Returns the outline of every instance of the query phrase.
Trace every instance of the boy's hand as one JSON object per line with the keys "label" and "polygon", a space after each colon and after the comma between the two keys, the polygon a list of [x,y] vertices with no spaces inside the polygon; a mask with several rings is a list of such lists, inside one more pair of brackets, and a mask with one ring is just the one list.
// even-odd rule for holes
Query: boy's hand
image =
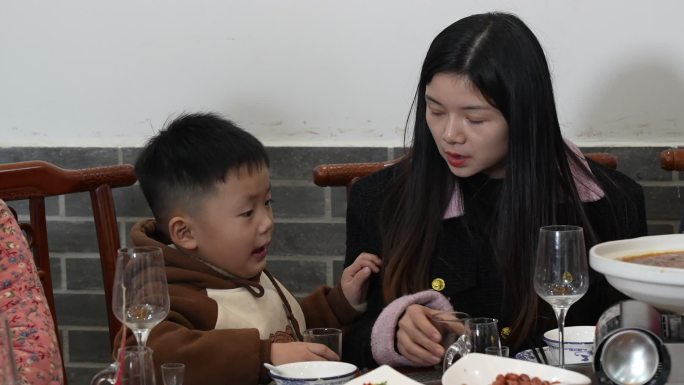
{"label": "boy's hand", "polygon": [[368,279],[372,273],[379,273],[382,260],[377,256],[373,254],[362,252],[354,262],[343,271],[341,279],[341,287],[345,297],[351,305],[355,306],[365,302],[366,294],[368,286]]}
{"label": "boy's hand", "polygon": [[273,365],[277,365],[294,362],[309,361],[339,361],[340,357],[326,346],[318,343],[298,342],[290,342],[286,343],[271,343],[271,361]]}

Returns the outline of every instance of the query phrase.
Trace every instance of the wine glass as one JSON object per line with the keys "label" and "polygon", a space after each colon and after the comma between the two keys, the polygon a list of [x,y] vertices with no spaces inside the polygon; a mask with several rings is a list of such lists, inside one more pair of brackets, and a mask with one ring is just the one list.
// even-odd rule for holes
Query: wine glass
{"label": "wine glass", "polygon": [[534,287],[537,294],[552,306],[557,319],[560,345],[559,354],[559,361],[560,367],[564,367],[564,336],[563,329],[566,314],[571,305],[577,301],[588,291],[589,279],[583,230],[580,226],[556,225],[541,227],[539,235],[534,277]]}
{"label": "wine glass", "polygon": [[185,365],[182,363],[163,363],[161,367],[162,376],[164,385],[182,385],[184,377]]}
{"label": "wine glass", "polygon": [[90,385],[108,385],[115,384],[138,385],[156,385],[156,381],[154,369],[153,350],[146,347],[131,346],[119,349],[117,356],[121,358],[121,362],[116,361],[103,370],[97,373],[91,380]]}
{"label": "wine glass", "polygon": [[139,347],[145,347],[151,329],[167,316],[170,304],[163,255],[160,247],[132,247],[119,249],[117,259],[112,300],[113,312],[118,319],[133,331]]}

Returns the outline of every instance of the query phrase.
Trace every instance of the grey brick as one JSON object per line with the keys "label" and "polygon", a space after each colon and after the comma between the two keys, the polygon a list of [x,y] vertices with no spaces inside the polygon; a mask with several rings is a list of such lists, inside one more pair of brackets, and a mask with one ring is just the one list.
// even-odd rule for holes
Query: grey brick
{"label": "grey brick", "polygon": [[[148,205],[138,185],[129,186],[111,189],[117,216],[138,217],[147,217],[152,215]],[[65,214],[68,216],[92,216],[92,204],[89,192],[70,194],[65,196]]]}
{"label": "grey brick", "polygon": [[657,224],[659,225],[648,225],[648,235],[660,235],[671,234],[675,233],[677,229],[671,225]]}
{"label": "grey brick", "polygon": [[143,144],[142,142],[140,147],[131,147],[121,148],[122,156],[122,160],[123,164],[134,164],[138,157],[142,149]]}
{"label": "grey brick", "polygon": [[290,292],[307,294],[311,292],[321,285],[326,284],[326,265],[325,261],[316,262],[291,260],[287,261],[279,260],[272,260],[268,262],[268,269]]}
{"label": "grey brick", "polygon": [[338,260],[334,261],[333,262],[333,286],[337,285],[340,281],[341,275],[344,269],[344,261],[342,260],[336,261]]}
{"label": "grey brick", "polygon": [[312,171],[314,167],[320,164],[335,163],[366,162],[374,162],[387,160],[387,148],[338,147],[269,147],[268,150],[271,162],[271,175],[273,179],[288,179],[313,180]]}
{"label": "grey brick", "polygon": [[98,252],[98,248],[97,239],[94,222],[82,222],[78,223],[58,221],[48,221],[48,238],[50,251],[55,252],[75,251],[82,252]]}
{"label": "grey brick", "polygon": [[58,319],[58,324],[62,326],[107,326],[107,322],[106,307],[111,305],[106,303],[104,294],[77,294],[73,293],[67,294],[60,293],[55,295],[55,299]]}
{"label": "grey brick", "polygon": [[347,199],[347,191],[346,187],[330,187],[331,191],[331,217],[346,217]]}
{"label": "grey brick", "polygon": [[277,223],[275,229],[273,243],[271,250],[272,255],[340,255],[344,253],[345,247],[345,224],[307,223]]}
{"label": "grey brick", "polygon": [[[59,196],[45,197],[45,211],[47,216],[55,216],[59,214]],[[19,216],[29,216],[29,200],[17,200],[15,201],[7,201],[8,205],[14,209]]]}
{"label": "grey brick", "polygon": [[398,158],[408,153],[409,149],[408,147],[395,147],[391,150],[393,150],[393,158]]}
{"label": "grey brick", "polygon": [[309,218],[322,217],[325,212],[324,192],[322,188],[317,186],[272,186],[273,210],[276,218]]}
{"label": "grey brick", "polygon": [[136,185],[120,188],[113,189],[113,196],[115,201],[117,216],[136,217],[152,217],[152,212],[147,203],[140,187],[136,183]]}
{"label": "grey brick", "polygon": [[75,147],[12,147],[10,148],[4,148],[0,155],[0,163],[16,162],[32,160],[41,160],[49,162],[63,168],[74,169],[108,165],[118,164],[118,148],[83,147],[79,148]]}
{"label": "grey brick", "polygon": [[106,368],[108,364],[103,364],[101,368],[91,368],[73,367],[66,364],[67,378],[68,384],[81,385],[89,384],[92,378],[100,371]]}
{"label": "grey brick", "polygon": [[99,259],[75,258],[67,258],[66,261],[67,285],[67,290],[104,290],[103,285],[101,264]]}
{"label": "grey brick", "polygon": [[679,220],[684,212],[684,200],[681,195],[684,195],[684,187],[656,187],[644,186],[646,213],[647,218],[652,220],[656,219],[661,220]]}
{"label": "grey brick", "polygon": [[51,275],[53,286],[52,284],[54,290],[62,289],[61,268],[61,258],[57,258],[51,257],[50,262]]}
{"label": "grey brick", "polygon": [[663,181],[672,179],[671,172],[660,169],[660,152],[666,148],[662,147],[583,147],[582,152],[605,152],[613,154],[617,157],[617,169],[637,181]]}
{"label": "grey brick", "polygon": [[106,364],[112,361],[112,357],[109,340],[109,331],[93,331],[71,330],[68,332],[69,338],[69,358],[70,362],[87,362],[89,363],[98,362]]}
{"label": "grey brick", "polygon": [[85,216],[92,217],[92,205],[89,192],[82,192],[80,193],[76,193],[65,195],[65,216]]}
{"label": "grey brick", "polygon": [[130,233],[132,228],[135,223],[136,222],[126,222],[125,225],[125,234],[120,234],[120,239],[125,239],[125,243],[128,247],[133,245],[132,241],[130,237]]}

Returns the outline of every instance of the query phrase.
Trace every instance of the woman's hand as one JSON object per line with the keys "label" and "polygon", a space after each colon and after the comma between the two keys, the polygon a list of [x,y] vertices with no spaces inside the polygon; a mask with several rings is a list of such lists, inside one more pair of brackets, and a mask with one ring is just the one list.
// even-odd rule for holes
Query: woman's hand
{"label": "woman's hand", "polygon": [[407,359],[420,366],[426,366],[435,365],[441,363],[445,351],[441,344],[441,335],[437,328],[433,325],[429,318],[430,315],[439,312],[439,310],[434,310],[418,304],[413,304],[408,307],[399,321],[396,336],[397,349],[399,353]]}
{"label": "woman's hand", "polygon": [[294,362],[309,361],[323,361],[327,360],[332,361],[339,361],[340,357],[334,352],[326,346],[318,343],[298,342],[289,342],[285,343],[271,343],[271,362],[273,365],[277,365]]}

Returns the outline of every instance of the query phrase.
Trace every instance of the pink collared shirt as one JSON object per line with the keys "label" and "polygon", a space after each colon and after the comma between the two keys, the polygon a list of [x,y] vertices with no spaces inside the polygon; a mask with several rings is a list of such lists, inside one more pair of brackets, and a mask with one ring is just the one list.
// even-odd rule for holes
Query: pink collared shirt
{"label": "pink collared shirt", "polygon": [[[575,186],[582,202],[592,202],[597,201],[604,197],[604,191],[600,186],[573,162],[569,162],[572,175],[573,175]],[[447,219],[459,217],[463,215],[463,204],[461,191],[457,181],[451,199],[443,215],[443,219]],[[567,140],[565,142],[570,148],[580,159],[584,168],[591,172],[585,157],[574,144]]]}

